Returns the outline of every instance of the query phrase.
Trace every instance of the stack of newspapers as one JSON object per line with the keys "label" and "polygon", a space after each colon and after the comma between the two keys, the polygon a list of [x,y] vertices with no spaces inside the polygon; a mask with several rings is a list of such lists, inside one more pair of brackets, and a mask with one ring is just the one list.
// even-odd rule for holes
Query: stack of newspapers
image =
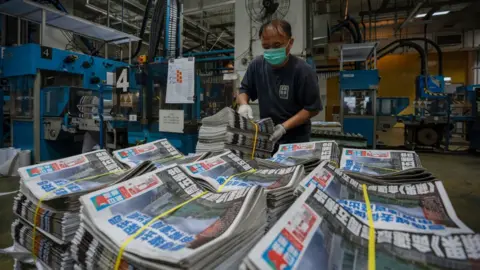
{"label": "stack of newspapers", "polygon": [[338,164],[340,157],[340,150],[335,141],[324,141],[320,142],[310,142],[304,143],[284,144],[280,145],[278,150],[271,159],[256,159],[258,166],[264,168],[278,168],[297,165],[304,165],[307,173],[311,171],[320,164],[321,161],[329,161]]}
{"label": "stack of newspapers", "polygon": [[[177,166],[171,166],[158,169],[127,181],[86,195],[81,197],[82,213],[81,225],[73,241],[72,255],[79,269],[214,269],[225,269],[239,264],[249,250],[263,234],[266,223],[266,197],[262,188],[255,186],[223,193],[205,192]],[[116,200],[109,200],[114,195]]]}
{"label": "stack of newspapers", "polygon": [[226,148],[243,158],[257,157],[264,158],[270,157],[274,149],[275,143],[268,140],[270,136],[273,132],[274,126],[272,119],[268,118],[257,121],[250,120],[241,116],[230,108],[226,107],[214,115],[209,117],[202,118],[202,125],[199,131],[199,137],[196,149],[196,153],[209,152],[223,152]]}
{"label": "stack of newspapers", "polygon": [[140,164],[145,161],[150,161],[158,168],[175,164],[189,163],[203,158],[209,154],[208,152],[186,156],[185,156],[180,152],[166,139],[162,139],[156,141],[132,147],[119,150],[113,152],[114,157],[124,164],[131,168],[137,167]]}
{"label": "stack of newspapers", "polygon": [[480,235],[472,232],[457,216],[441,181],[432,181],[419,183],[371,185],[361,183],[339,170],[332,164],[325,162],[304,179],[300,186],[304,192],[252,250],[245,259],[241,269],[404,269],[477,269],[480,264]]}
{"label": "stack of newspapers", "polygon": [[[44,256],[50,260],[59,260],[57,261],[43,261],[49,265],[66,263],[63,253],[52,257],[50,253],[46,255],[42,245],[52,246],[56,249],[69,251],[64,247],[69,244],[78,229],[80,222],[79,214],[80,208],[79,197],[92,191],[103,188],[109,185],[123,181],[132,177],[154,169],[153,165],[147,162],[134,169],[127,170],[122,167],[121,163],[116,160],[104,150],[101,150],[26,167],[19,168],[19,173],[21,177],[20,186],[20,191],[14,199],[13,211],[20,219],[14,224],[15,228],[24,228],[13,232],[14,240],[42,260]],[[32,242],[33,234],[35,234],[35,246]],[[37,248],[32,250],[33,245]]]}
{"label": "stack of newspapers", "polygon": [[226,192],[256,186],[261,186],[266,190],[268,211],[268,224],[271,225],[282,215],[295,199],[293,192],[297,185],[304,175],[303,165],[299,165],[276,169],[267,169],[255,170],[246,162],[231,152],[225,152],[225,153],[200,161],[188,164],[181,165],[182,169],[190,176],[195,179],[198,185],[209,191]]}

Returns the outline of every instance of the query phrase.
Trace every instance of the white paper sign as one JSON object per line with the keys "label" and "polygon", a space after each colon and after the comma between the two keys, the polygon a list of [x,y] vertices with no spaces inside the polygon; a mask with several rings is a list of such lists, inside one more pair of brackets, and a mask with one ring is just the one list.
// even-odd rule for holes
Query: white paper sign
{"label": "white paper sign", "polygon": [[168,73],[167,88],[166,99],[166,103],[173,103],[177,104],[194,103],[195,72],[195,62],[194,58],[182,58],[178,59],[169,59]]}
{"label": "white paper sign", "polygon": [[130,114],[129,117],[129,121],[137,121],[137,115],[135,114]]}
{"label": "white paper sign", "polygon": [[160,132],[164,132],[183,133],[184,125],[184,111],[182,110],[159,110],[159,130]]}

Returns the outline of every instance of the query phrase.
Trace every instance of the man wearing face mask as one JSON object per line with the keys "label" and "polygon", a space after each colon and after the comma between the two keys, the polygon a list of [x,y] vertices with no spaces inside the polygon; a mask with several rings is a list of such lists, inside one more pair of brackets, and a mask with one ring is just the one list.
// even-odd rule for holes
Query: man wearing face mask
{"label": "man wearing face mask", "polygon": [[259,35],[265,54],[254,59],[249,65],[241,84],[240,92],[237,97],[238,113],[243,116],[252,119],[253,115],[251,107],[248,105],[249,99],[253,101],[258,99],[261,118],[271,117],[276,126],[269,140],[280,143],[291,143],[306,142],[310,140],[311,126],[310,119],[319,113],[322,109],[316,72],[304,60],[289,54],[294,42],[291,31],[291,25],[285,20],[273,20],[272,22],[264,24],[259,31]]}

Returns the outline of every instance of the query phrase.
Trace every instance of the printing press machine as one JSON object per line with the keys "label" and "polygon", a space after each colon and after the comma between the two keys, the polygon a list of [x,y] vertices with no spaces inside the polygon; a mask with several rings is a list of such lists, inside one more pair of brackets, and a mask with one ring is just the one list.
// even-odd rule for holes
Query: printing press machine
{"label": "printing press machine", "polygon": [[117,68],[128,66],[125,63],[63,50],[41,46],[37,44],[26,44],[19,46],[3,48],[2,67],[1,77],[4,89],[10,94],[10,100],[11,146],[25,150],[32,150],[35,162],[56,159],[80,153],[85,132],[90,131],[99,132],[103,123],[98,116],[97,120],[91,113],[80,113],[78,105],[82,97],[95,96],[98,100],[98,105],[94,105],[97,116],[100,109],[100,100],[112,98],[111,88],[102,86],[107,78],[107,73],[114,73]]}

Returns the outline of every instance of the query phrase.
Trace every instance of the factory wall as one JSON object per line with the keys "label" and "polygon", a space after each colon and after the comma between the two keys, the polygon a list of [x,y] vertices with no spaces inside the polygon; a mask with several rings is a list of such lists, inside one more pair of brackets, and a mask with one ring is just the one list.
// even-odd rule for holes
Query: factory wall
{"label": "factory wall", "polygon": [[[420,64],[418,54],[410,53],[412,54],[398,54],[385,56],[378,63],[378,67],[381,78],[378,92],[378,96],[383,97],[410,97],[411,104],[415,96],[415,78],[420,74]],[[457,51],[455,52],[447,52],[443,54],[444,76],[452,78],[451,84],[468,84],[468,80],[470,69],[467,64],[469,51]],[[339,97],[339,90],[338,77],[334,77],[327,80],[327,99],[326,118],[327,122],[332,120],[333,106],[340,106]],[[429,54],[428,63],[428,69],[430,74],[437,74],[438,67],[437,54]],[[335,60],[330,64],[335,64]]]}

